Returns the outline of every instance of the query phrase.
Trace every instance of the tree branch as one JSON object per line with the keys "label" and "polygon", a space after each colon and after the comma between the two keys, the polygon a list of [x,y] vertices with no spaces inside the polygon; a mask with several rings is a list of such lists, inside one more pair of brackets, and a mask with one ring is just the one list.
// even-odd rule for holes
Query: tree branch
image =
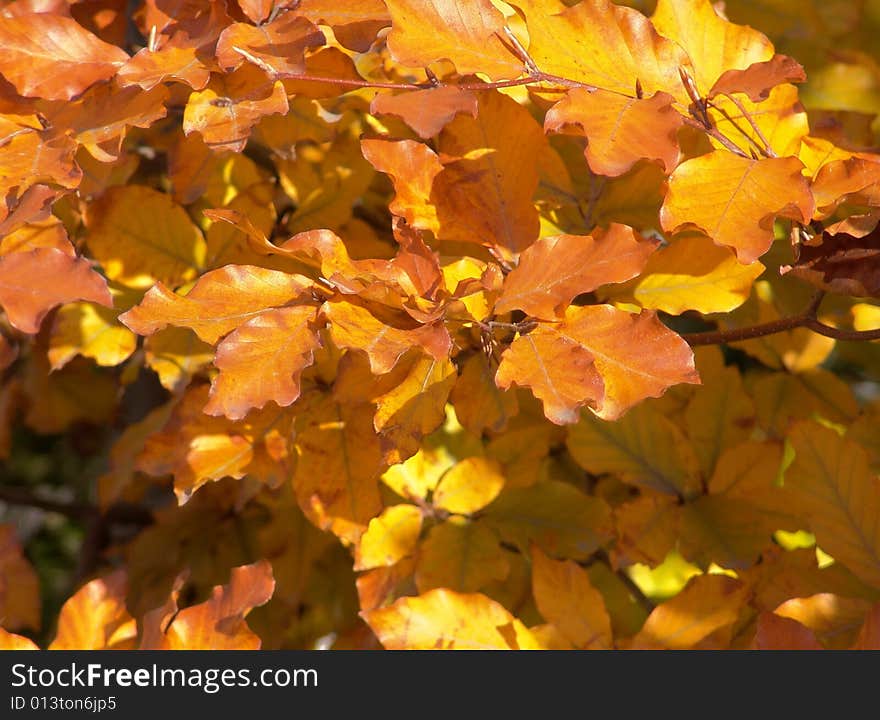
{"label": "tree branch", "polygon": [[823,323],[817,319],[817,312],[825,295],[824,291],[820,291],[815,294],[810,303],[802,312],[797,315],[757,325],[731,329],[683,334],[682,338],[692,346],[699,346],[731,343],[780,333],[802,327],[832,339],[848,341],[867,341],[880,339],[880,328],[862,331],[841,329]]}

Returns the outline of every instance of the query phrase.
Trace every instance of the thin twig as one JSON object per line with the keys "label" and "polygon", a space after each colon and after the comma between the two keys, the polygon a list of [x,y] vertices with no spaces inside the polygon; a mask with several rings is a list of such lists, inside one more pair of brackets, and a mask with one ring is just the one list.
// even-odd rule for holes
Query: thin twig
{"label": "thin twig", "polygon": [[742,115],[749,123],[764,146],[766,157],[776,158],[777,156],[769,141],[750,113],[745,108],[739,100],[732,95],[726,95],[736,106],[741,111]]}

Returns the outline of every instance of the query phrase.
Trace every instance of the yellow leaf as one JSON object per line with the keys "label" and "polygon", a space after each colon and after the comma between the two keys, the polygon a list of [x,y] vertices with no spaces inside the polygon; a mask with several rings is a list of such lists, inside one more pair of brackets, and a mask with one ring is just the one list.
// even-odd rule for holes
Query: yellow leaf
{"label": "yellow leaf", "polygon": [[535,546],[532,550],[532,584],[535,601],[542,616],[556,627],[577,649],[611,649],[613,645],[611,623],[602,595],[593,586],[586,571],[571,560],[562,561],[552,560]]}
{"label": "yellow leaf", "polygon": [[511,570],[504,550],[500,547],[498,537],[483,523],[454,516],[432,528],[426,539],[420,546],[415,569],[415,580],[418,590],[422,593],[434,588],[442,587],[459,592],[473,592],[484,589],[489,583],[504,581]]}
{"label": "yellow leaf", "polygon": [[636,10],[614,4],[606,0],[587,0],[569,8],[557,0],[518,0],[515,4],[524,11],[530,38],[529,53],[541,71],[633,97],[638,80],[646,95],[652,95],[659,90],[667,91],[686,106],[689,102],[679,76],[678,68],[690,64],[687,56],[680,46],[659,34],[649,20]]}
{"label": "yellow leaf", "polygon": [[58,633],[48,649],[57,650],[86,650],[131,649],[138,630],[135,621],[128,613],[125,603],[127,581],[125,572],[120,570],[106,577],[93,580],[82,587],[65,603],[60,612],[58,622]]}
{"label": "yellow leaf", "polygon": [[212,346],[200,340],[194,332],[187,328],[171,326],[158,331],[144,340],[145,364],[156,372],[163,387],[172,392],[186,387],[194,375],[212,362],[215,353]]}
{"label": "yellow leaf", "polygon": [[445,473],[433,493],[432,502],[434,506],[455,513],[465,515],[477,512],[494,500],[502,490],[505,481],[500,463],[492,459],[480,457],[473,457],[462,460]]}
{"label": "yellow leaf", "polygon": [[452,60],[461,75],[475,72],[486,73],[492,79],[516,78],[522,71],[522,62],[503,44],[504,15],[488,0],[385,0],[392,19],[392,30],[388,37],[388,45],[393,57],[401,64],[416,67],[424,67],[443,59]]}
{"label": "yellow leaf", "polygon": [[618,421],[608,422],[587,415],[583,416],[578,424],[569,428],[567,447],[578,464],[592,474],[615,473],[622,481],[646,487],[659,492],[686,498],[699,493],[700,486],[698,461],[692,449],[677,426],[653,408],[641,404]]}
{"label": "yellow leaf", "polygon": [[785,488],[796,513],[807,521],[820,547],[849,569],[863,581],[875,587],[880,587],[880,525],[876,520],[880,510],[880,480],[871,472],[865,450],[852,441],[841,438],[836,432],[816,423],[802,422],[795,425],[788,436],[795,453],[794,463],[785,471]]}
{"label": "yellow leaf", "polygon": [[654,609],[638,634],[633,640],[633,648],[645,648],[690,649],[711,634],[735,622],[748,599],[749,588],[741,582],[725,575],[707,574],[693,577],[679,594]]}
{"label": "yellow leaf", "polygon": [[93,258],[100,262],[108,278],[130,287],[145,288],[158,281],[174,287],[194,278],[203,266],[205,257],[205,242],[201,232],[190,219],[183,207],[174,203],[168,195],[148,187],[136,184],[109,188],[102,196],[90,204],[86,220],[88,230],[86,242]]}
{"label": "yellow leaf", "polygon": [[462,594],[440,588],[416,597],[401,597],[391,606],[360,613],[386,649],[444,649],[496,650],[505,649],[541,649],[537,640],[525,626],[498,603],[481,594]]}
{"label": "yellow leaf", "polygon": [[390,566],[407,556],[412,554],[415,549],[422,526],[422,514],[417,506],[406,504],[400,504],[386,508],[381,514],[370,521],[367,530],[361,537],[357,546],[354,570],[366,570],[371,568]]}
{"label": "yellow leaf", "polygon": [[748,297],[755,279],[765,271],[760,261],[749,264],[740,263],[730,249],[719,247],[704,235],[684,235],[650,256],[644,269],[636,279],[621,285],[604,287],[601,291],[603,297],[619,301],[631,298],[642,307],[677,315],[692,309],[702,313],[729,312],[743,303]]}
{"label": "yellow leaf", "polygon": [[74,303],[62,306],[56,314],[50,334],[48,356],[53,370],[58,370],[78,354],[94,359],[99,366],[115,366],[127,359],[137,347],[137,338],[131,331],[117,321],[118,312],[111,308],[105,308],[89,303]]}
{"label": "yellow leaf", "polygon": [[769,249],[773,241],[773,220],[778,216],[791,218],[804,223],[810,222],[813,212],[813,199],[806,181],[801,173],[803,166],[799,160],[791,157],[756,160],[740,157],[727,151],[718,150],[681,163],[670,178],[669,189],[661,210],[661,222],[665,231],[674,232],[695,227],[710,237],[716,244],[733,248],[741,262],[752,263]]}

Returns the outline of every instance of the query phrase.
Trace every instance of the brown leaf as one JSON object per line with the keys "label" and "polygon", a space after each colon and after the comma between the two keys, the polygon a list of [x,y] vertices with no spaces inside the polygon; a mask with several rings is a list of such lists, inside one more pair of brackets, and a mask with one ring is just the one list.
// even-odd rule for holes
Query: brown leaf
{"label": "brown leaf", "polygon": [[832,235],[824,232],[820,245],[799,245],[798,257],[794,265],[781,267],[780,272],[794,275],[824,290],[843,295],[862,297],[880,297],[880,227],[861,238],[844,233]]}

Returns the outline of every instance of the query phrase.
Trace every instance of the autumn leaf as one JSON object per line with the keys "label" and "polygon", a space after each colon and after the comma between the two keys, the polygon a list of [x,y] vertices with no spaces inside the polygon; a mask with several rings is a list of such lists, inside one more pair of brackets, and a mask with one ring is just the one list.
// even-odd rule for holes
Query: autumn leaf
{"label": "autumn leaf", "polygon": [[474,592],[482,590],[494,582],[505,581],[510,571],[509,555],[499,544],[499,537],[484,523],[454,516],[432,528],[419,547],[414,576],[415,583],[419,592],[424,593],[436,588],[445,588],[458,592]]}
{"label": "autumn leaf", "polygon": [[748,598],[748,587],[740,581],[723,575],[700,575],[693,578],[678,595],[655,608],[633,641],[633,648],[646,647],[650,648],[685,649],[692,648],[713,633],[734,623]]}
{"label": "autumn leaf", "polygon": [[152,335],[168,325],[190,328],[205,342],[213,344],[238,327],[256,318],[271,308],[281,306],[301,298],[307,293],[313,283],[303,276],[252,266],[229,265],[202,275],[189,292],[183,296],[172,292],[160,282],[153,286],[145,295],[141,303],[120,316],[120,321],[139,335]]}
{"label": "autumn leaf", "polygon": [[690,349],[679,337],[666,328],[648,310],[637,316],[606,306],[569,307],[559,325],[542,324],[530,333],[517,337],[503,355],[496,376],[498,386],[505,389],[514,383],[529,388],[543,402],[546,417],[557,424],[577,423],[580,407],[587,406],[601,418],[611,420],[618,418],[628,409],[646,397],[658,397],[673,384],[698,382]]}
{"label": "autumn leaf", "polygon": [[245,23],[233,23],[222,32],[217,42],[216,57],[221,67],[227,71],[238,67],[245,61],[250,62],[274,77],[302,74],[305,68],[304,54],[306,50],[324,44],[325,37],[309,20],[295,13],[282,13],[270,22],[256,26]]}
{"label": "autumn leaf", "polygon": [[386,508],[381,514],[370,521],[366,531],[361,537],[357,547],[354,570],[362,570],[393,565],[414,551],[422,526],[422,513],[415,505],[401,504]]}
{"label": "autumn leaf", "polygon": [[757,261],[749,264],[739,263],[733,250],[715,245],[705,235],[695,234],[681,236],[649,256],[640,274],[631,281],[620,285],[604,287],[600,292],[603,298],[624,301],[630,298],[644,308],[679,315],[690,309],[703,313],[729,312],[743,303],[748,297],[755,279],[765,271],[764,265]]}
{"label": "autumn leaf", "polygon": [[584,153],[592,171],[600,175],[619,176],[629,171],[639,160],[646,159],[659,162],[668,175],[678,163],[680,152],[676,133],[683,124],[682,116],[673,108],[674,98],[667,93],[659,92],[646,99],[632,98],[599,89],[591,91],[572,88],[563,99],[547,112],[544,125],[547,132],[571,132],[572,127],[589,140]]}
{"label": "autumn leaf", "polygon": [[477,96],[471,91],[449,86],[412,91],[394,95],[377,93],[370,106],[371,113],[392,115],[400,118],[423,139],[428,139],[436,135],[459,113],[466,113],[472,116],[477,114]]}
{"label": "autumn leaf", "polygon": [[39,650],[39,647],[32,641],[22,636],[11,633],[0,627],[0,649],[5,650]]}
{"label": "autumn leaf", "polygon": [[880,485],[870,470],[865,451],[852,441],[843,439],[834,431],[814,423],[804,422],[795,425],[788,436],[795,455],[794,463],[785,471],[785,487],[794,511],[807,521],[820,546],[864,581],[876,587],[880,583],[880,538],[874,519],[880,499]]}
{"label": "autumn leaf", "polygon": [[241,153],[247,143],[251,130],[264,116],[288,112],[287,96],[281,81],[268,78],[263,70],[249,63],[229,74],[220,76],[214,75],[204,90],[191,94],[184,111],[183,126],[186,135],[197,131],[209,147],[215,151],[230,150]]}
{"label": "autumn leaf", "polygon": [[561,235],[541,238],[522,253],[518,265],[505,279],[501,295],[495,305],[495,313],[504,313],[518,308],[534,317],[546,320],[555,320],[578,294],[590,292],[603,284],[627,281],[640,273],[657,244],[639,236],[628,226],[613,224],[606,230],[597,230],[588,236]]}
{"label": "autumn leaf", "polygon": [[756,62],[744,69],[735,68],[724,71],[712,87],[708,95],[709,99],[720,94],[744,93],[755,103],[768,99],[771,88],[781,84],[802,82],[807,78],[803,67],[791,57],[778,54],[763,62]]}
{"label": "autumn leaf", "polygon": [[212,383],[209,402],[205,407],[205,412],[212,415],[224,415],[234,420],[242,419],[251,408],[263,408],[270,400],[282,407],[288,406],[298,398],[300,393],[300,375],[313,361],[313,353],[320,345],[320,341],[310,325],[315,322],[316,312],[314,307],[302,306],[276,309],[262,313],[239,326],[218,345],[214,363],[221,370]]}
{"label": "autumn leaf", "polygon": [[392,20],[392,29],[388,39],[389,49],[396,60],[404,65],[423,67],[442,59],[453,60],[460,75],[481,71],[494,79],[518,77],[522,70],[522,63],[499,39],[505,26],[504,15],[488,0],[385,0]]}
{"label": "autumn leaf", "polygon": [[59,617],[59,631],[48,649],[59,650],[82,650],[133,649],[137,633],[136,621],[128,613],[125,603],[127,580],[125,570],[119,570],[105,577],[94,580],[84,585],[62,607]]}
{"label": "autumn leaf", "polygon": [[401,598],[389,607],[376,609],[360,614],[387,649],[411,649],[434,650],[469,649],[473,650],[510,649],[540,649],[538,642],[526,627],[498,603],[479,593],[462,594],[439,588],[419,596]]}
{"label": "autumn leaf", "polygon": [[[39,248],[26,252],[17,252],[0,257],[0,302],[13,326],[25,333],[37,333],[44,317],[53,307],[76,300],[86,300],[108,307],[112,307],[112,299],[105,279],[94,270],[90,262],[82,257],[76,258],[52,248]],[[48,276],[54,278],[50,284],[33,279]]]}
{"label": "autumn leaf", "polygon": [[780,273],[789,273],[822,289],[840,294],[861,297],[880,297],[880,230],[876,229],[862,237],[854,237],[848,233],[824,234],[820,244],[800,246],[795,264],[780,267]]}
{"label": "autumn leaf", "polygon": [[110,308],[104,308],[88,303],[65,304],[55,315],[50,333],[48,357],[53,369],[61,368],[78,354],[94,359],[99,366],[116,366],[130,357],[137,347],[137,338],[130,330],[117,322],[117,312]]}
{"label": "autumn leaf", "polygon": [[752,263],[768,250],[773,240],[772,222],[777,216],[788,217],[807,224],[813,213],[813,200],[805,180],[801,174],[802,164],[794,158],[772,158],[760,160],[742,158],[728,152],[716,151],[682,163],[671,176],[668,191],[661,210],[661,220],[664,230],[676,232],[691,226],[705,233],[717,244],[733,248],[741,262]]}
{"label": "autumn leaf", "polygon": [[13,526],[0,524],[0,618],[4,627],[13,630],[28,628],[35,630],[40,627],[40,610],[41,604],[38,578],[34,569],[24,556]]}
{"label": "autumn leaf", "polygon": [[108,278],[131,287],[140,288],[148,287],[156,281],[175,286],[194,278],[199,271],[204,260],[205,247],[202,233],[189,217],[183,207],[173,202],[169,196],[146,186],[132,184],[110,189],[90,205],[87,220],[87,244],[90,252],[102,265]]}
{"label": "autumn leaf", "polygon": [[795,620],[772,613],[764,612],[759,616],[753,645],[754,649],[763,650],[819,650],[824,649],[811,630]]}
{"label": "autumn leaf", "polygon": [[254,564],[233,568],[228,585],[214,586],[210,599],[202,603],[178,610],[175,599],[167,606],[148,613],[145,617],[140,649],[181,650],[185,649],[250,650],[260,649],[261,640],[248,627],[245,618],[253,608],[265,604],[271,598],[275,588],[271,565],[267,560],[260,560]]}
{"label": "autumn leaf", "polygon": [[537,548],[532,548],[532,582],[535,601],[543,617],[550,622],[578,649],[610,649],[613,645],[611,624],[602,596],[592,584],[586,571],[574,562],[551,559]]}
{"label": "autumn leaf", "polygon": [[690,60],[680,46],[659,34],[648,19],[634,9],[613,4],[607,0],[588,0],[569,8],[558,0],[517,0],[515,5],[524,11],[530,38],[529,53],[541,71],[613,92],[631,96],[636,95],[637,81],[645,94],[652,95],[659,90],[673,95],[678,101],[687,103],[677,68],[690,66]]}
{"label": "autumn leaf", "polygon": [[383,0],[346,0],[344,7],[334,0],[302,0],[296,9],[313,22],[330,26],[341,45],[357,52],[366,52],[375,41],[378,31],[392,23]]}
{"label": "autumn leaf", "polygon": [[103,41],[69,17],[46,13],[37,13],[0,18],[0,43],[4,48],[4,55],[0,63],[0,72],[23,96],[40,97],[49,100],[71,100],[96,83],[111,78],[129,57],[124,51]]}

